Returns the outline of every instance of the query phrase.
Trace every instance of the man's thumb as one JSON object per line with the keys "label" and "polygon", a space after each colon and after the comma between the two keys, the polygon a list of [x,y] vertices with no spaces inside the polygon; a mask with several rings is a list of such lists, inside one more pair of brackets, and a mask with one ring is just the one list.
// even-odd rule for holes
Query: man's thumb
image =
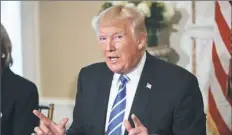
{"label": "man's thumb", "polygon": [[60,122],[59,127],[64,128],[67,123],[69,119],[67,118],[63,118]]}

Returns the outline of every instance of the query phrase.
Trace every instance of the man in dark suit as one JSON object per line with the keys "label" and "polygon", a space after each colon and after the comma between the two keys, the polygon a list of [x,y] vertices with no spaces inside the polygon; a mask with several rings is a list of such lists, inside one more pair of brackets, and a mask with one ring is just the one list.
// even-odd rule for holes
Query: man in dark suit
{"label": "man in dark suit", "polygon": [[10,39],[5,29],[1,23],[1,124],[0,122],[1,128],[1,135],[30,135],[35,131],[33,130],[35,126],[39,125],[39,119],[35,116],[34,116],[32,112],[34,109],[38,109],[38,93],[37,88],[34,83],[12,72],[10,68],[13,62],[12,60],[11,53],[12,48]]}
{"label": "man in dark suit", "polygon": [[97,21],[97,33],[101,49],[105,57],[105,63],[98,63],[82,68],[79,74],[78,85],[78,91],[73,115],[73,121],[71,127],[65,132],[65,125],[69,119],[64,118],[58,125],[54,123],[37,111],[33,113],[40,118],[43,122],[42,126],[34,128],[38,135],[92,135],[120,135],[124,134],[137,135],[146,135],[150,134],[165,135],[206,135],[206,119],[204,111],[202,96],[198,84],[196,77],[183,68],[170,64],[150,55],[146,50],[146,29],[142,13],[133,8],[119,6],[115,6],[102,12]]}

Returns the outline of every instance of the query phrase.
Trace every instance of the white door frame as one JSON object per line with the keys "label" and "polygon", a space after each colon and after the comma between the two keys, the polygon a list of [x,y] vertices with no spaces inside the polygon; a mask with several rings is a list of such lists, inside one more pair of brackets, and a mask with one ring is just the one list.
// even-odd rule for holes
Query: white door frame
{"label": "white door frame", "polygon": [[21,1],[21,18],[22,38],[22,46],[23,54],[22,52],[23,62],[23,76],[28,79],[35,83],[37,86],[40,95],[40,91],[40,44],[40,36],[39,25],[40,27],[39,18],[39,1]]}

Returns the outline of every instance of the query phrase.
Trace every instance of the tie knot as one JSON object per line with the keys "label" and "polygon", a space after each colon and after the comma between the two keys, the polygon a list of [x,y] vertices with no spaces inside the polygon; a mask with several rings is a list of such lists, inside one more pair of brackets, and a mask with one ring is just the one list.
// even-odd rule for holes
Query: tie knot
{"label": "tie knot", "polygon": [[121,83],[124,85],[129,81],[129,78],[125,75],[121,75],[120,78]]}

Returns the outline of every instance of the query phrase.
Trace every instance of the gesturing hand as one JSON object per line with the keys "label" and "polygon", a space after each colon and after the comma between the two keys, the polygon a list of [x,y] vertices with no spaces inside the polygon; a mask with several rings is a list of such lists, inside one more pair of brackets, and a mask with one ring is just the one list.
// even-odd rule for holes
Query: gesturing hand
{"label": "gesturing hand", "polygon": [[124,123],[125,128],[128,132],[129,135],[148,135],[147,128],[140,122],[139,118],[134,115],[136,114],[132,114],[132,117],[131,115],[134,124],[135,126],[135,128],[132,128],[132,127],[128,120],[125,120]]}
{"label": "gesturing hand", "polygon": [[40,112],[36,110],[33,111],[33,112],[41,121],[40,126],[34,128],[34,130],[36,133],[36,135],[64,135],[65,133],[65,125],[67,124],[68,120],[68,118],[64,118],[59,122],[61,123],[57,124],[55,123],[45,116]]}

